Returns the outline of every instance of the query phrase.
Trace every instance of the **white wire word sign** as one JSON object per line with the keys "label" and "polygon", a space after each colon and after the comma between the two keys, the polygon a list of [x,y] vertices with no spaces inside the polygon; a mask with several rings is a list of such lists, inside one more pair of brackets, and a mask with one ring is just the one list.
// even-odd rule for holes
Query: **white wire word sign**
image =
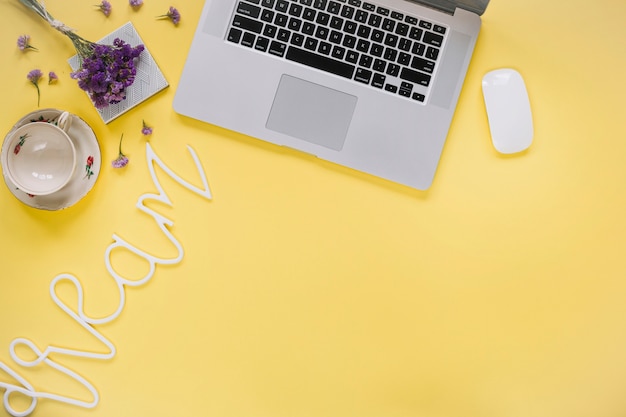
{"label": "white wire word sign", "polygon": [[[155,201],[172,206],[172,202],[158,180],[155,171],[155,165],[159,166],[166,174],[184,188],[209,200],[212,198],[206,176],[196,152],[189,145],[187,148],[192,157],[202,182],[202,188],[195,186],[182,178],[163,163],[148,142],[146,143],[146,155],[149,169],[153,183],[159,193],[145,193],[139,197],[135,207],[152,218],[166,237],[177,248],[177,256],[173,258],[158,258],[129,243],[117,234],[112,234],[113,242],[107,248],[104,254],[104,259],[107,271],[116,284],[120,301],[115,311],[108,316],[97,318],[88,316],[84,310],[84,294],[82,285],[76,277],[70,274],[60,274],[53,279],[49,287],[52,300],[71,318],[100,342],[105,348],[103,353],[48,345],[43,351],[28,338],[15,338],[11,343],[9,349],[11,358],[18,367],[29,368],[45,365],[76,381],[90,392],[91,398],[84,400],[74,398],[56,393],[39,391],[25,378],[4,362],[0,361],[0,369],[20,384],[18,385],[0,381],[0,393],[4,390],[3,405],[7,412],[15,417],[24,417],[30,415],[36,408],[40,399],[46,399],[85,408],[93,408],[99,403],[99,395],[97,390],[86,378],[50,357],[54,355],[102,360],[112,359],[116,353],[115,345],[99,332],[95,326],[106,324],[116,319],[124,309],[125,301],[125,287],[137,287],[146,284],[153,276],[158,265],[171,265],[181,263],[184,253],[182,245],[169,229],[175,222],[147,207],[144,203],[148,201]],[[145,276],[140,279],[127,279],[116,271],[111,262],[112,251],[120,248],[128,251],[146,261],[150,267]],[[56,287],[62,283],[74,285],[78,295],[76,305],[73,309],[58,297]],[[14,406],[20,396],[30,401],[27,406],[20,409]],[[29,351],[27,361],[18,352]]]}

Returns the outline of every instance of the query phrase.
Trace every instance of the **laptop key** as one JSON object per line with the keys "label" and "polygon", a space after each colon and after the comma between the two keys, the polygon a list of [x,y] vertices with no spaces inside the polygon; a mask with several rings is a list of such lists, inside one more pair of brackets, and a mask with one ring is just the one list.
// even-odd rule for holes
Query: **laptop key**
{"label": "laptop key", "polygon": [[353,48],[355,47],[357,38],[353,36],[349,35],[345,35],[343,38],[343,40],[342,45],[347,48]]}
{"label": "laptop key", "polygon": [[435,65],[434,62],[421,58],[417,57],[413,57],[410,66],[414,69],[430,73],[432,73]]}
{"label": "laptop key", "polygon": [[263,10],[261,13],[261,20],[265,21],[266,22],[272,22],[274,17],[274,13],[272,10],[264,9]]}
{"label": "laptop key", "polygon": [[386,61],[379,59],[375,59],[372,67],[375,71],[380,72],[384,72],[386,67]]}
{"label": "laptop key", "polygon": [[270,45],[270,47],[268,51],[269,53],[276,56],[283,57],[285,53],[286,49],[286,44],[281,42],[276,41],[272,41]]}
{"label": "laptop key", "polygon": [[287,26],[290,30],[295,32],[299,31],[302,24],[302,21],[299,19],[291,17],[289,21]]}
{"label": "laptop key", "polygon": [[420,102],[424,102],[425,98],[425,95],[415,92],[413,92],[412,97],[412,99]]}
{"label": "laptop key", "polygon": [[403,67],[399,75],[401,79],[420,85],[427,86],[430,84],[431,76],[427,74],[409,69],[410,68]]}
{"label": "laptop key", "polygon": [[277,10],[280,12],[287,12],[289,6],[289,2],[286,0],[277,0],[275,8]]}
{"label": "laptop key", "polygon": [[309,21],[314,21],[317,13],[314,9],[309,8],[305,8],[302,14],[302,18]]}
{"label": "laptop key", "polygon": [[401,67],[397,64],[390,63],[387,67],[387,69],[386,73],[391,76],[395,77],[399,75],[400,69]]}
{"label": "laptop key", "polygon": [[264,23],[239,15],[235,15],[233,21],[232,26],[250,31],[256,33],[261,33],[262,28]]}
{"label": "laptop key", "polygon": [[355,16],[355,20],[360,23],[364,23],[366,22],[368,18],[368,14],[366,11],[362,10],[357,10]]}
{"label": "laptop key", "polygon": [[359,60],[359,66],[366,68],[370,68],[372,64],[373,59],[372,57],[368,55],[362,54]]}
{"label": "laptop key", "polygon": [[283,27],[287,27],[286,26],[288,22],[289,18],[287,15],[281,13],[277,13],[275,17],[274,22],[275,25]]}
{"label": "laptop key", "polygon": [[423,37],[423,42],[430,45],[438,47],[442,46],[443,40],[443,36],[436,34],[432,32],[426,32]]}
{"label": "laptop key", "polygon": [[432,23],[422,20],[420,20],[419,25],[421,27],[425,29],[431,29],[432,27]]}
{"label": "laptop key", "polygon": [[337,2],[331,0],[328,4],[327,9],[326,9],[329,13],[337,15],[340,13],[341,9],[341,4]]}
{"label": "laptop key", "polygon": [[343,60],[345,56],[346,50],[346,49],[340,46],[334,46],[331,54],[333,58],[340,59],[338,60]]}
{"label": "laptop key", "polygon": [[357,63],[359,58],[359,54],[356,51],[348,50],[345,57],[345,60],[348,62],[355,64]]}
{"label": "laptop key", "polygon": [[315,33],[315,37],[319,39],[326,40],[328,36],[329,32],[328,28],[327,28],[323,26],[318,26]]}
{"label": "laptop key", "polygon": [[243,35],[241,42],[241,45],[248,47],[252,47],[254,44],[256,36],[252,33],[246,31]]}
{"label": "laptop key", "polygon": [[442,26],[438,25],[435,24],[433,28],[434,31],[441,34],[445,34],[446,32],[446,28]]}
{"label": "laptop key", "polygon": [[263,32],[263,35],[270,38],[274,38],[278,29],[276,26],[270,25],[265,25]]}
{"label": "laptop key", "polygon": [[318,12],[316,20],[316,24],[317,23],[321,25],[328,25],[328,24],[330,20],[330,15],[327,13],[322,12]]}
{"label": "laptop key", "polygon": [[356,33],[357,28],[357,24],[354,22],[347,20],[344,25],[343,30],[343,31],[347,33],[352,34]]}
{"label": "laptop key", "polygon": [[428,47],[427,51],[426,52],[426,58],[433,60],[436,60],[438,57],[439,53],[439,49],[432,47]]}
{"label": "laptop key", "polygon": [[302,46],[304,42],[305,36],[299,33],[293,33],[292,37],[291,38],[291,44],[298,46]]}
{"label": "laptop key", "polygon": [[297,3],[292,3],[289,8],[289,12],[288,10],[289,15],[297,17],[300,17],[303,9],[303,6]]}
{"label": "laptop key", "polygon": [[319,44],[318,48],[318,52],[324,55],[329,55],[332,49],[332,45],[331,44],[327,42],[321,41]]}
{"label": "laptop key", "polygon": [[386,84],[384,88],[385,88],[385,90],[392,93],[396,93],[397,91],[397,86],[390,84]]}
{"label": "laptop key", "polygon": [[315,30],[315,25],[309,22],[304,22],[301,29],[302,33],[307,35],[311,36],[314,34]]}
{"label": "laptop key", "polygon": [[322,70],[345,78],[352,78],[356,66],[328,57],[319,55],[306,50],[291,46],[287,50],[285,57],[286,59]]}
{"label": "laptop key", "polygon": [[372,76],[372,71],[362,68],[357,68],[356,73],[354,79],[362,83],[369,84]]}
{"label": "laptop key", "polygon": [[240,1],[237,8],[237,13],[253,18],[258,18],[260,14],[261,10],[261,8],[252,4],[241,1]]}
{"label": "laptop key", "polygon": [[240,40],[243,32],[239,29],[235,28],[231,28],[230,30],[227,38],[229,42],[239,43]]}
{"label": "laptop key", "polygon": [[398,23],[396,26],[395,33],[401,36],[406,36],[408,33],[409,29],[409,25],[408,25],[404,23]]}
{"label": "laptop key", "polygon": [[292,33],[287,30],[283,29],[279,29],[277,34],[276,39],[283,42],[287,42],[289,39]]}
{"label": "laptop key", "polygon": [[313,51],[317,49],[318,40],[314,38],[310,37],[307,37],[304,44],[304,48],[308,49]]}
{"label": "laptop key", "polygon": [[386,76],[382,74],[376,73],[374,73],[371,84],[374,87],[382,89],[384,85],[386,78]]}

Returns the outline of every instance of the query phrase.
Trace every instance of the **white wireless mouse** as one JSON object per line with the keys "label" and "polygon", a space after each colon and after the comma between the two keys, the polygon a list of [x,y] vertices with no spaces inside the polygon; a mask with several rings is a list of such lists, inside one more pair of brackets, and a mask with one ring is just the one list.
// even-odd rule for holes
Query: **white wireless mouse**
{"label": "white wireless mouse", "polygon": [[533,125],[530,104],[525,84],[519,72],[512,69],[505,68],[494,70],[484,75],[482,82],[483,94],[487,112],[492,142],[497,151],[504,154],[510,154],[520,152],[526,149],[531,145],[533,137]]}

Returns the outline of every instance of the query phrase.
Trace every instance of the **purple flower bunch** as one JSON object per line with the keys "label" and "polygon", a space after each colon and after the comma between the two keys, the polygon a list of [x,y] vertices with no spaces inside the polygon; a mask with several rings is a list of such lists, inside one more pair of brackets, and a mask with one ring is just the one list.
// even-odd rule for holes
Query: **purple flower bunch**
{"label": "purple flower bunch", "polygon": [[116,37],[112,45],[93,44],[92,53],[86,56],[81,55],[82,61],[81,67],[76,71],[70,74],[71,78],[76,79],[80,88],[88,93],[96,108],[100,109],[124,100],[126,96],[126,88],[133,84],[136,74],[135,61],[144,49],[143,45],[133,46]]}

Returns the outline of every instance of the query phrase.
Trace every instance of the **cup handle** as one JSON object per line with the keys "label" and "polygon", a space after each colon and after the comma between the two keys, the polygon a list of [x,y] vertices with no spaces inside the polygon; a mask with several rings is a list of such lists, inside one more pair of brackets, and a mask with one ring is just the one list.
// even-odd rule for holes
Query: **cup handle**
{"label": "cup handle", "polygon": [[73,118],[70,116],[72,116],[69,112],[65,111],[58,118],[57,122],[57,126],[63,130],[67,133],[71,127]]}

